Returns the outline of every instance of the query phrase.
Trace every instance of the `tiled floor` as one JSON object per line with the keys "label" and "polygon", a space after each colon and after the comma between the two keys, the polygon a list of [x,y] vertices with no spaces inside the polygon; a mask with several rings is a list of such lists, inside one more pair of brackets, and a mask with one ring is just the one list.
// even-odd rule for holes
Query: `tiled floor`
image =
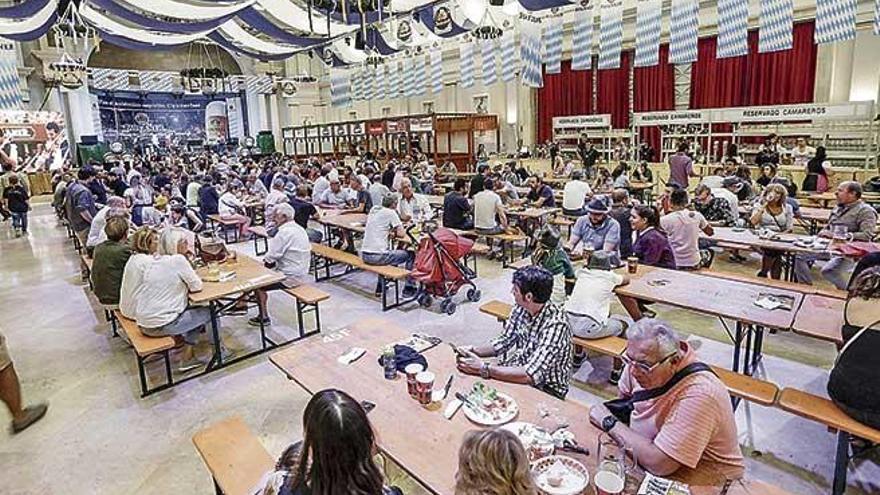
{"label": "tiled floor", "polygon": [[[12,239],[8,223],[0,224],[0,300],[4,317],[1,323],[22,381],[26,401],[48,400],[52,404],[46,419],[20,435],[0,434],[0,494],[129,494],[212,493],[213,486],[191,443],[192,434],[206,425],[232,414],[241,415],[274,455],[300,435],[301,412],[309,397],[261,356],[141,400],[133,354],[120,339],[111,338],[101,311],[80,279],[78,257],[46,204],[37,204],[31,216],[32,232],[28,238]],[[736,414],[742,443],[748,453],[749,476],[778,485],[795,494],[827,494],[832,470],[835,438],[822,427],[772,408],[742,406]],[[779,386],[796,386],[822,394],[834,353],[833,346],[782,332],[768,338],[763,374]],[[406,326],[462,343],[474,343],[491,337],[500,328],[494,320],[478,312],[478,304],[466,303],[451,317],[413,307],[388,312],[384,316]],[[337,328],[378,312],[378,302],[371,297],[375,279],[359,274],[320,286],[332,294],[332,311],[326,303],[322,315],[326,329]],[[659,306],[658,313],[690,337],[705,361],[729,367],[731,347],[717,320]],[[610,391],[605,385],[609,361],[599,357],[580,371],[570,399],[593,404]],[[481,260],[479,284],[485,299],[509,300],[510,271],[502,270],[497,263]],[[880,471],[874,459],[850,467],[850,493],[880,493]],[[224,319],[223,340],[234,350],[256,345],[255,331],[240,317]],[[269,308],[275,322],[273,331],[293,335],[296,311],[288,298],[272,295]],[[423,492],[403,475],[394,474],[409,494]],[[720,261],[721,269],[755,271],[755,261],[744,267]],[[249,252],[249,243],[235,247]],[[7,413],[1,412],[0,421],[8,421]]]}

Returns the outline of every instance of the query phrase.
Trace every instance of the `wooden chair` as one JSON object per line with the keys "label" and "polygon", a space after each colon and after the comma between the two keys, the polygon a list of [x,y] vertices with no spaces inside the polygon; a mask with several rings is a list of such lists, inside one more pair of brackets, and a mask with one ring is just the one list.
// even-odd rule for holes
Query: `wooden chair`
{"label": "wooden chair", "polygon": [[[119,325],[128,338],[135,352],[138,367],[141,389],[141,397],[145,397],[153,393],[170,387],[174,385],[170,361],[170,350],[175,347],[175,341],[173,337],[150,337],[143,334],[135,321],[125,317],[117,309],[113,314]],[[166,384],[149,389],[147,381],[145,366],[146,358],[156,354],[161,354],[164,360],[166,376]]]}
{"label": "wooden chair", "polygon": [[233,416],[197,432],[192,438],[193,444],[212,477],[217,494],[234,495],[250,495],[251,491],[259,482],[262,476],[273,469],[275,462],[257,438],[250,430],[240,417]]}

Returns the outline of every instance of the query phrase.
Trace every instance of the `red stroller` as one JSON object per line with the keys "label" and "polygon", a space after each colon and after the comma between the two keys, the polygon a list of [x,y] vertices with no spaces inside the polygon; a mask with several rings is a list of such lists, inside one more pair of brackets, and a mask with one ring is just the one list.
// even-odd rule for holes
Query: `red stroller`
{"label": "red stroller", "polygon": [[458,235],[449,229],[439,228],[434,231],[426,231],[427,235],[419,243],[411,275],[414,280],[421,282],[423,288],[418,297],[419,304],[424,307],[430,307],[434,297],[443,298],[440,304],[441,311],[449,315],[455,314],[456,304],[452,298],[462,286],[468,285],[467,298],[474,303],[480,300],[481,292],[472,281],[477,274],[461,261],[471,251],[474,241]]}

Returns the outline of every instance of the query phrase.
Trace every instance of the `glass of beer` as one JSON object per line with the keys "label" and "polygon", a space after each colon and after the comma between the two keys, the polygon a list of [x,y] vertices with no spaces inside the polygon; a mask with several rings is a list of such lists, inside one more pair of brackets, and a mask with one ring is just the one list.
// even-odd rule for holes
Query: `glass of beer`
{"label": "glass of beer", "polygon": [[625,487],[627,470],[635,467],[635,460],[628,464],[627,449],[612,437],[604,433],[599,436],[597,453],[598,459],[598,465],[594,481],[596,489],[598,495],[618,495],[622,493]]}
{"label": "glass of beer", "polygon": [[631,256],[627,258],[627,270],[629,274],[633,274],[637,273],[638,267],[638,258],[634,256]]}

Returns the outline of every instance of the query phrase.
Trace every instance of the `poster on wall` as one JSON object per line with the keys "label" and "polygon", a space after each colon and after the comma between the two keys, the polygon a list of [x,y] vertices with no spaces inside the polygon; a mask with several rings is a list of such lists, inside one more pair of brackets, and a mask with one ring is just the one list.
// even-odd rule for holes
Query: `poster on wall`
{"label": "poster on wall", "polygon": [[22,168],[30,172],[41,170],[56,170],[61,168],[67,160],[71,159],[63,115],[59,112],[39,111],[7,110],[0,110],[0,128],[3,132],[3,136],[0,140],[0,148]]}
{"label": "poster on wall", "polygon": [[116,92],[112,94],[98,94],[98,103],[104,137],[108,142],[120,141],[129,149],[140,150],[152,146],[177,146],[197,141],[206,144],[224,144],[229,136],[229,120],[227,112],[227,103],[225,99],[215,100],[206,96],[179,96],[163,93],[140,94]]}

